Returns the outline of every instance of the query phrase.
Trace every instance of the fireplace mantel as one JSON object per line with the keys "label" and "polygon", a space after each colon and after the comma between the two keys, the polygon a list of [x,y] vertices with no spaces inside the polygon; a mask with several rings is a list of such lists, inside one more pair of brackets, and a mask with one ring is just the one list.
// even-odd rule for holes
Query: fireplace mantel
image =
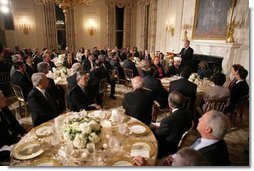
{"label": "fireplace mantel", "polygon": [[231,68],[233,64],[234,64],[236,60],[236,56],[239,49],[241,45],[236,43],[232,44],[225,43],[225,41],[221,41],[205,40],[191,40],[190,45],[194,50],[194,53],[197,54],[201,54],[210,56],[214,56],[223,58],[222,63],[222,69],[223,73],[228,74],[226,75],[230,74]]}

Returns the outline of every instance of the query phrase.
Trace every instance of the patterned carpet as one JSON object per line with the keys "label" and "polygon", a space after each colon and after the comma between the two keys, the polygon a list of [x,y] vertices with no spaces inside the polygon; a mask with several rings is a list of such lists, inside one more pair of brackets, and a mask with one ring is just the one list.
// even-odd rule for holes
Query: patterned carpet
{"label": "patterned carpet", "polygon": [[[230,156],[231,164],[233,166],[250,166],[249,161],[249,106],[246,106],[244,112],[243,117],[243,121],[242,123],[238,117],[236,121],[236,122],[233,127],[232,126],[231,132],[226,135],[225,140],[227,144]],[[124,94],[128,92],[132,91],[132,89],[124,86],[122,85],[116,85],[116,95],[114,95],[118,98],[115,100],[109,98],[110,87],[108,87],[108,93],[105,99],[105,102],[103,106],[105,110],[106,109],[116,108],[120,110],[123,110],[122,105],[121,107]],[[199,135],[197,131],[193,129],[187,139],[186,146],[190,145]],[[164,114],[158,117],[157,121],[161,120],[164,116],[165,118],[165,112]],[[13,110],[17,104],[18,103],[15,103],[9,107]],[[26,129],[30,130],[32,126],[28,126],[25,124]]]}

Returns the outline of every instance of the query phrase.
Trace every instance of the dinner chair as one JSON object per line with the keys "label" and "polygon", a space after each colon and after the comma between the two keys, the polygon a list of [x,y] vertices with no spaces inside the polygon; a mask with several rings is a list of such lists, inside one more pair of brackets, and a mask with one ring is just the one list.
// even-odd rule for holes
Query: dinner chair
{"label": "dinner chair", "polygon": [[11,91],[10,82],[10,73],[8,72],[0,72],[0,89],[1,89],[3,93],[6,97],[10,95]]}
{"label": "dinner chair", "polygon": [[196,108],[198,112],[201,116],[205,113],[211,110],[215,110],[221,112],[223,112],[225,108],[228,104],[228,98],[220,100],[210,100],[206,101],[202,108],[202,110],[200,106],[196,107]]}
{"label": "dinner chair", "polygon": [[104,78],[100,80],[99,85],[99,92],[101,95],[102,93],[104,97],[104,101],[105,101],[107,92],[107,78]]}
{"label": "dinner chair", "polygon": [[237,115],[239,114],[239,116],[242,123],[243,121],[243,111],[245,106],[248,102],[249,98],[249,94],[241,97],[240,97],[236,105],[235,106],[235,107],[232,113],[231,112],[231,117],[232,123],[235,123]]}
{"label": "dinner chair", "polygon": [[158,102],[154,100],[153,106],[152,109],[152,122],[154,122],[154,124],[157,120],[157,118],[160,112],[160,104]]}
{"label": "dinner chair", "polygon": [[[28,116],[28,106],[27,102],[24,97],[21,87],[19,85],[11,84],[11,86],[16,97],[17,97],[19,104],[19,113],[21,117],[22,115],[22,110],[26,111],[25,112],[25,114],[24,112],[26,119]],[[20,118],[16,119],[19,120],[19,119]],[[23,103],[24,105],[21,104]]]}
{"label": "dinner chair", "polygon": [[125,86],[133,88],[132,87],[131,82],[133,78],[133,70],[126,68],[124,68],[125,80]]}
{"label": "dinner chair", "polygon": [[178,149],[180,149],[185,146],[186,146],[187,137],[190,133],[192,129],[193,131],[194,126],[194,122],[192,120],[192,124],[189,130],[185,131],[182,136],[178,144]]}

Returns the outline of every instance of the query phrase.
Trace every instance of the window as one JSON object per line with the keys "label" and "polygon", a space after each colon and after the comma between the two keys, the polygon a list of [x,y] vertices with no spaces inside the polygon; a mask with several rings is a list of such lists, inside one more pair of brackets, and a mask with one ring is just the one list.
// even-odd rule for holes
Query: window
{"label": "window", "polygon": [[58,50],[64,50],[66,46],[66,34],[65,23],[65,19],[64,15],[63,10],[56,5],[55,7],[56,17],[56,22],[57,34]]}
{"label": "window", "polygon": [[116,30],[115,34],[116,33],[115,37],[116,43],[116,47],[117,45],[118,49],[122,49],[123,44],[123,40],[124,26],[124,8],[121,8],[115,7],[115,16],[116,26]]}

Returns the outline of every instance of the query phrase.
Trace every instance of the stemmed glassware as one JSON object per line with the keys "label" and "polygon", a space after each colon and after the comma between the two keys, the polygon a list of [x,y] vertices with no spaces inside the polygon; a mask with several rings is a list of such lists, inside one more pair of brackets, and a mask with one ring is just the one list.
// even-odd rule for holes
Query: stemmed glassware
{"label": "stemmed glassware", "polygon": [[86,146],[87,150],[89,154],[93,154],[92,155],[93,162],[95,162],[95,158],[94,154],[95,150],[95,144],[93,143],[88,143]]}

